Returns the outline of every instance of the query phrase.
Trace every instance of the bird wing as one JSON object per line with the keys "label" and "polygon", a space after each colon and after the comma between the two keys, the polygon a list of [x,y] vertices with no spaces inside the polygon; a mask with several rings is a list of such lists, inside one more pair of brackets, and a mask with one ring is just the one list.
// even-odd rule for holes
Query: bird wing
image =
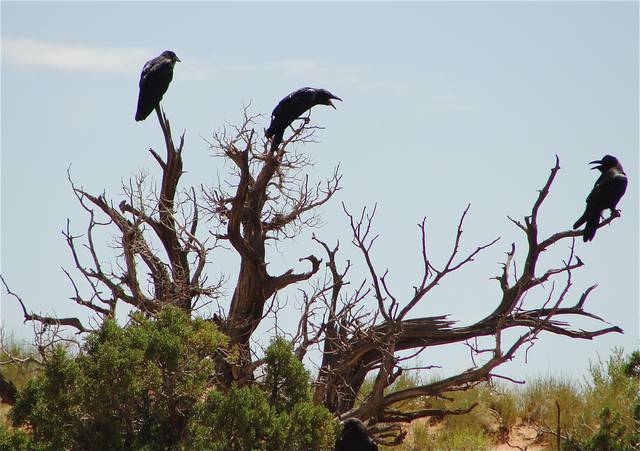
{"label": "bird wing", "polygon": [[277,104],[272,113],[271,123],[266,132],[267,139],[276,134],[282,134],[287,127],[296,119],[302,115],[307,110],[312,107],[317,89],[306,87],[297,90],[286,96]]}
{"label": "bird wing", "polygon": [[612,167],[601,175],[596,182],[593,189],[586,200],[588,207],[595,208],[601,211],[610,208],[614,208],[626,190],[628,181],[625,173]]}
{"label": "bird wing", "polygon": [[146,62],[142,70],[139,84],[141,87],[145,80],[157,73],[163,71],[167,69],[167,65],[171,66],[171,61],[167,58],[161,55]]}
{"label": "bird wing", "polygon": [[[272,113],[272,118],[273,118],[283,113],[288,113],[289,111],[292,113],[298,112],[296,116],[292,120],[299,116],[312,106],[313,100],[315,98],[316,90],[315,88],[303,87],[291,93],[285,97],[277,104]],[[292,114],[286,114],[289,116]]]}
{"label": "bird wing", "polygon": [[136,120],[144,120],[154,109],[162,99],[164,94],[167,90],[173,76],[173,67],[174,63],[171,59],[161,55],[149,61],[144,65],[139,82],[139,93]]}

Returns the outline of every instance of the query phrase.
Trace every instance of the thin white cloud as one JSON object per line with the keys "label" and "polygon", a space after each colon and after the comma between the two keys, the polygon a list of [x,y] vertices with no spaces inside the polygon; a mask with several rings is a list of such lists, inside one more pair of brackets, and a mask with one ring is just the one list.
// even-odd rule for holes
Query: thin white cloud
{"label": "thin white cloud", "polygon": [[3,62],[24,66],[50,67],[65,70],[122,73],[129,72],[134,68],[138,69],[150,56],[150,50],[142,48],[123,48],[90,46],[75,44],[66,44],[56,43],[30,38],[3,38],[1,48]]}
{"label": "thin white cloud", "polygon": [[269,73],[301,75],[316,74],[322,69],[322,65],[319,61],[305,59],[295,60],[287,60],[257,63],[252,62],[231,64],[217,64],[217,62],[200,58],[193,58],[191,59],[183,58],[183,63],[180,67],[180,76],[188,79],[205,80],[228,78],[236,78],[240,75],[259,73]]}
{"label": "thin white cloud", "polygon": [[[318,80],[331,85],[349,85],[365,91],[385,90],[399,95],[406,94],[410,89],[405,82],[385,82],[369,77],[361,67],[345,64],[304,58],[257,62],[241,62],[225,63],[208,58],[183,56],[178,52],[182,60],[178,72],[180,79],[206,81],[225,79],[233,79],[244,76],[252,77],[265,75],[309,80],[309,84],[313,85]],[[158,50],[139,47],[114,47],[85,45],[80,43],[60,43],[32,38],[2,38],[1,55],[3,64],[11,64],[24,67],[51,68],[60,70],[123,74],[130,75],[139,72],[146,61],[157,54]]]}
{"label": "thin white cloud", "polygon": [[[76,43],[60,43],[32,38],[3,38],[1,48],[2,63],[28,67],[51,68],[61,70],[131,74],[140,70],[145,62],[155,55],[156,51],[145,48],[93,46]],[[308,59],[286,60],[257,63],[252,62],[224,64],[208,59],[183,57],[179,71],[181,78],[199,80],[212,80],[226,78],[235,78],[242,74],[265,73],[290,74],[298,77],[316,75],[326,72],[338,74],[342,71],[327,67],[320,62]]]}

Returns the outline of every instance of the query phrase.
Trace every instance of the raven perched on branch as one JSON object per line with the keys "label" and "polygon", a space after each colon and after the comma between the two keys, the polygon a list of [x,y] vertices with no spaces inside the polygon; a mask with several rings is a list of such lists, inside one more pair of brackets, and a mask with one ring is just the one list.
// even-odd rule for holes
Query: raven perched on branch
{"label": "raven perched on branch", "polygon": [[343,423],[343,428],[335,444],[335,451],[378,451],[378,447],[369,436],[366,428],[362,422],[356,418],[348,418]]}
{"label": "raven perched on branch", "polygon": [[617,214],[615,207],[625,192],[628,181],[622,166],[616,157],[610,155],[606,155],[600,160],[595,160],[588,164],[599,164],[591,169],[599,169],[601,173],[586,201],[587,205],[584,213],[576,222],[573,227],[575,229],[586,223],[583,235],[583,242],[591,241],[595,236],[596,231],[599,224],[602,212],[607,209],[611,210],[612,215]]}
{"label": "raven perched on branch", "polygon": [[173,51],[166,50],[159,56],[150,60],[144,65],[139,82],[139,94],[135,121],[141,121],[146,119],[159,104],[171,81],[173,76],[173,70],[175,63],[181,61]]}
{"label": "raven perched on branch", "polygon": [[293,92],[281,100],[273,110],[271,123],[265,134],[268,139],[272,138],[271,147],[271,152],[275,152],[282,141],[285,129],[289,126],[306,111],[316,105],[325,105],[332,106],[335,110],[335,105],[330,101],[334,99],[342,101],[343,100],[324,89],[305,87]]}

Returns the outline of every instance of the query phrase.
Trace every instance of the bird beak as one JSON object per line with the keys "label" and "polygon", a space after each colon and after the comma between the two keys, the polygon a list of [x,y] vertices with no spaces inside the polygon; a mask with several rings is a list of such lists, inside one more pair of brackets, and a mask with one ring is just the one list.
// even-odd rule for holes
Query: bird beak
{"label": "bird beak", "polygon": [[600,160],[595,160],[588,163],[591,164],[597,164],[599,165],[591,168],[592,170],[597,169],[599,169],[601,167],[602,161]]}
{"label": "bird beak", "polygon": [[341,101],[342,103],[342,99],[336,96],[331,96],[328,101],[330,106],[337,110],[337,109],[331,100],[331,99],[335,99]]}
{"label": "bird beak", "polygon": [[177,56],[176,54],[175,59],[176,62],[181,62],[181,61]]}

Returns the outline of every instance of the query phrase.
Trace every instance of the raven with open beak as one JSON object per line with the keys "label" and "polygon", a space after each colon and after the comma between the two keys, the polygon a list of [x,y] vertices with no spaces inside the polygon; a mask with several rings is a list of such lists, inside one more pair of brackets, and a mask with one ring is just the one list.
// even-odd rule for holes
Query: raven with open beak
{"label": "raven with open beak", "polygon": [[595,160],[589,163],[598,165],[590,169],[598,169],[601,173],[586,201],[587,205],[584,213],[576,222],[572,228],[576,229],[586,223],[583,235],[583,242],[591,241],[595,236],[596,231],[599,225],[602,213],[605,209],[610,209],[612,215],[617,215],[616,206],[626,190],[628,180],[622,166],[616,157],[610,155],[606,155],[600,160]]}
{"label": "raven with open beak", "polygon": [[271,124],[264,134],[268,139],[272,139],[271,144],[271,152],[275,152],[282,141],[284,132],[292,123],[295,120],[301,117],[306,111],[311,109],[314,105],[326,105],[337,109],[331,100],[337,100],[342,101],[342,99],[334,95],[330,92],[324,89],[305,87],[293,92],[281,100],[273,110],[271,118]]}

